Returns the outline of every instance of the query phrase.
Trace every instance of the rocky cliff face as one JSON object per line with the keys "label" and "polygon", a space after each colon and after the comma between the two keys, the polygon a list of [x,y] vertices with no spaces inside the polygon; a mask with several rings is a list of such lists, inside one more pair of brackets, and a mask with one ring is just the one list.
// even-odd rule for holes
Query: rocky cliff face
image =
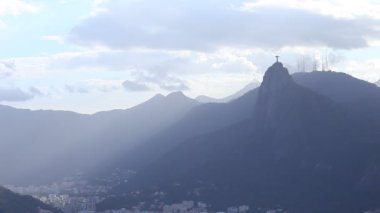
{"label": "rocky cliff face", "polygon": [[298,131],[302,128],[309,126],[310,128],[319,128],[317,127],[323,124],[322,118],[329,114],[334,113],[332,103],[329,99],[318,94],[308,89],[297,84],[289,74],[287,69],[280,63],[276,61],[266,72],[263,81],[260,87],[258,97],[254,111],[253,118],[254,127],[257,133],[262,134],[270,134],[279,137],[283,137],[283,134],[287,134]]}
{"label": "rocky cliff face", "polygon": [[257,127],[261,129],[271,129],[275,128],[278,119],[280,115],[277,113],[281,111],[279,108],[279,102],[288,90],[295,86],[295,84],[293,80],[289,74],[287,68],[283,67],[282,63],[276,62],[270,67],[269,67],[264,76],[263,81],[260,87],[257,101],[254,116],[254,122]]}

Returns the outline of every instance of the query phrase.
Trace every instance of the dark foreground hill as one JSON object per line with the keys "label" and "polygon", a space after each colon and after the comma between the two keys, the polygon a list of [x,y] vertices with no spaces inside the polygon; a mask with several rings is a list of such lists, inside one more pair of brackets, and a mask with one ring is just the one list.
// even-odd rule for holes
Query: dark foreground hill
{"label": "dark foreground hill", "polygon": [[330,92],[323,87],[313,86],[309,89],[296,83],[280,63],[276,63],[267,70],[262,84],[256,94],[254,104],[246,118],[216,130],[187,139],[183,142],[171,141],[174,145],[149,165],[141,169],[137,176],[124,186],[119,186],[126,192],[141,191],[140,197],[135,194],[132,199],[130,194],[107,200],[101,204],[100,208],[120,207],[133,204],[132,200],[136,201],[154,199],[153,192],[162,191],[165,195],[162,199],[168,202],[176,202],[189,199],[208,202],[217,209],[232,205],[248,204],[254,209],[260,207],[280,207],[295,212],[362,212],[380,207],[380,185],[378,181],[380,174],[380,132],[379,101],[369,99],[380,96],[378,88],[367,87],[368,94],[347,96],[342,96],[354,92],[348,88]]}
{"label": "dark foreground hill", "polygon": [[0,187],[0,213],[37,213],[41,210],[45,210],[49,211],[53,213],[58,213],[62,211],[60,211],[39,201],[35,199],[30,196],[24,196],[16,194],[4,188]]}

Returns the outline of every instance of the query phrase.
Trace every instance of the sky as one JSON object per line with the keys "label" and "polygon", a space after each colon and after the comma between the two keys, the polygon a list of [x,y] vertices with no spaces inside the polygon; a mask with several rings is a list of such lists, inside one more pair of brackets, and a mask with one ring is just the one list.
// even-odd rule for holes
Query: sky
{"label": "sky", "polygon": [[229,95],[242,88],[248,83],[261,81],[264,72],[275,60],[274,55],[280,55],[280,60],[292,72],[298,72],[300,60],[305,62],[306,71],[313,70],[312,61],[319,61],[318,70],[330,70],[347,73],[357,78],[372,82],[380,80],[380,0],[347,1],[343,0],[76,0],[0,0],[0,104],[19,108],[65,110],[83,113],[92,113],[105,110],[130,108],[146,100],[158,93],[165,94],[176,91],[181,91],[189,97],[204,95],[219,98]]}

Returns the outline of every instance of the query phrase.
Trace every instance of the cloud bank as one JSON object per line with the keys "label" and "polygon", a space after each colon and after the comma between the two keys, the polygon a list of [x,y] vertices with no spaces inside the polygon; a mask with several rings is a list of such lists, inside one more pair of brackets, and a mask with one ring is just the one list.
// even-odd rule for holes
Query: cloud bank
{"label": "cloud bank", "polygon": [[85,46],[104,46],[115,49],[147,48],[152,49],[210,51],[224,47],[239,48],[272,48],[276,49],[288,46],[323,46],[341,49],[347,49],[364,47],[368,46],[368,39],[380,39],[378,27],[380,22],[370,17],[340,18],[324,14],[315,13],[311,11],[278,5],[259,4],[254,7],[246,7],[249,2],[243,1],[219,0],[202,1],[198,0],[190,1],[174,1],[170,0],[152,1],[129,1],[116,0],[112,1],[105,1],[101,6],[103,11],[89,17],[71,31],[68,36],[68,40],[77,44]]}
{"label": "cloud bank", "polygon": [[27,91],[25,91],[18,88],[0,88],[0,102],[6,101],[7,102],[19,102],[26,101],[32,99],[37,96],[41,96],[43,94],[36,88],[32,87]]}

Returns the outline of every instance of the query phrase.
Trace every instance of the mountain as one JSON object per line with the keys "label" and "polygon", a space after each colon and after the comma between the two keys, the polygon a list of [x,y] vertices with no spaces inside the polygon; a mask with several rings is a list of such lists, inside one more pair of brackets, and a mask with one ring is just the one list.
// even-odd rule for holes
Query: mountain
{"label": "mountain", "polygon": [[54,213],[62,212],[58,210],[45,204],[38,200],[37,200],[30,196],[27,196],[19,195],[8,190],[2,187],[0,187],[0,212],[3,213],[37,213],[41,211],[39,210],[45,210]]}
{"label": "mountain", "polygon": [[[2,135],[0,155],[1,162],[12,162],[11,166],[0,162],[0,168],[3,172],[0,176],[0,183],[6,184],[10,183],[17,184],[46,183],[71,174],[76,170],[96,171],[100,168],[112,169],[121,165],[138,169],[156,159],[176,145],[192,137],[211,132],[239,122],[251,116],[256,100],[257,90],[253,89],[238,98],[232,100],[228,103],[218,103],[200,104],[195,100],[188,98],[181,93],[172,93],[167,96],[159,95],[135,107],[124,110],[116,110],[97,113],[93,115],[84,115],[72,112],[43,110],[31,111],[4,106],[0,106],[0,134]],[[367,110],[373,112],[373,117],[380,116],[376,107],[372,103],[380,98],[373,98],[379,89],[375,86],[342,73],[330,72],[294,73],[293,78],[297,83],[306,87],[337,102],[342,103],[346,102],[348,107],[355,108],[358,114],[362,113],[368,115]],[[242,91],[252,88],[255,82],[246,87]],[[84,155],[85,150],[91,150],[91,155]],[[363,103],[369,103],[368,107],[363,107]],[[26,156],[21,158],[17,156]]]}
{"label": "mountain", "polygon": [[326,71],[314,71],[309,73],[296,73],[292,75],[293,79],[299,84],[312,90],[320,94],[328,97],[335,101],[340,102],[347,102],[360,99],[364,97],[377,96],[380,89],[374,85],[363,80],[357,79],[347,74],[338,72]]}
{"label": "mountain", "polygon": [[[0,181],[2,184],[9,183],[17,183],[22,180],[30,180],[48,177],[49,172],[44,173],[43,167],[48,163],[62,154],[67,154],[65,149],[72,146],[76,143],[76,138],[87,130],[78,128],[88,116],[70,112],[58,111],[36,111],[17,109],[5,106],[0,106],[0,135],[2,136],[0,142],[0,169],[2,172],[0,175]],[[54,163],[50,168],[59,168],[63,162]],[[62,170],[65,171],[64,166],[62,166]]]}
{"label": "mountain", "polygon": [[[132,147],[138,143],[163,130],[179,120],[184,116],[194,107],[198,106],[200,104],[196,100],[188,98],[181,92],[174,92],[166,96],[157,95],[142,104],[127,110],[116,110],[108,112],[97,113],[91,117],[90,122],[97,123],[102,123],[102,126],[98,126],[98,130],[97,138],[100,138],[107,142],[109,147],[112,148],[111,153],[115,155],[115,151],[119,150],[122,155],[125,151],[125,149]],[[105,152],[104,148],[101,152]]]}
{"label": "mountain", "polygon": [[[173,125],[143,142],[132,151],[125,154],[116,165],[119,167],[125,167],[129,169],[138,170],[158,158],[166,152],[184,141],[190,138],[215,131],[234,124],[238,123],[251,117],[255,108],[258,89],[253,89],[238,98],[226,103],[214,103],[202,104],[193,108],[181,119]],[[373,103],[371,106],[377,106],[374,102],[380,99],[380,90],[372,84],[352,77],[346,74],[337,72],[312,72],[310,73],[297,73],[292,75],[293,80],[298,84],[301,85],[342,105],[346,105],[351,107],[359,105],[360,111],[366,111],[370,108],[364,109],[362,103],[368,102],[367,98],[373,100],[368,103]],[[377,109],[371,109],[373,115],[379,114]]]}
{"label": "mountain", "polygon": [[[7,184],[16,184],[47,183],[71,174],[78,170],[91,171],[101,167],[104,162],[130,149],[138,143],[164,129],[180,119],[193,107],[198,106],[198,102],[177,92],[166,96],[158,95],[144,103],[132,108],[124,110],[119,110],[97,113],[93,115],[84,115],[70,112],[58,111],[48,111],[42,110],[36,111],[17,109],[5,106],[0,106],[0,133],[3,137],[0,141],[0,166],[1,173],[0,178],[0,183]],[[90,152],[90,155],[83,153]]]}
{"label": "mountain", "polygon": [[190,109],[181,119],[159,133],[152,136],[124,154],[120,158],[117,162],[111,161],[109,167],[115,167],[135,170],[139,170],[157,159],[177,145],[190,138],[207,133],[212,132],[239,122],[250,117],[252,113],[252,107],[254,107],[256,100],[257,90],[252,90],[245,94],[240,98],[227,103],[215,103],[201,104]]}
{"label": "mountain", "polygon": [[195,99],[201,103],[222,103],[224,102],[220,99],[216,98],[214,98],[204,95],[199,95],[201,96],[197,96]]}
{"label": "mountain", "polygon": [[[100,208],[121,207],[127,205],[132,205],[131,201],[162,199],[167,202],[176,202],[184,200],[196,200],[210,203],[216,210],[233,205],[249,204],[253,209],[270,207],[287,209],[291,212],[362,212],[380,207],[380,187],[376,180],[380,177],[380,159],[378,155],[380,148],[380,117],[373,113],[380,108],[379,102],[367,102],[367,98],[380,95],[380,90],[368,88],[378,92],[349,97],[343,96],[353,91],[345,85],[334,85],[345,88],[341,89],[342,95],[336,95],[335,91],[325,95],[326,89],[308,82],[309,88],[296,83],[282,64],[277,62],[267,70],[260,88],[256,90],[254,105],[245,118],[216,130],[197,135],[180,142],[173,137],[173,146],[139,171],[135,178],[125,185],[120,187],[131,194],[108,199],[99,205]],[[350,81],[351,77],[328,73],[335,76],[339,75],[343,82]],[[156,191],[165,193],[162,198],[154,197]],[[137,196],[131,192],[136,190],[141,193]],[[247,98],[243,96],[235,101],[241,101]],[[312,75],[327,75],[314,72]],[[355,79],[353,84],[360,83]],[[203,121],[211,119],[207,116]]]}
{"label": "mountain", "polygon": [[206,96],[202,95],[197,97],[196,100],[200,102],[201,103],[226,103],[236,99],[240,97],[250,91],[258,87],[259,86],[259,82],[252,82],[248,84],[240,90],[235,93],[224,98],[219,99]]}
{"label": "mountain", "polygon": [[[293,79],[296,83],[301,85],[328,97],[336,101],[346,101],[362,97],[366,95],[373,95],[377,93],[377,88],[374,88],[374,85],[362,80],[357,79],[345,73],[330,71],[315,71],[311,72],[300,72],[292,74]],[[225,98],[219,99],[213,98],[206,96],[199,96],[195,99],[202,103],[225,103],[238,98],[249,91],[253,90],[259,86],[259,82],[251,82],[242,89],[232,95]],[[374,84],[378,86],[380,85],[380,80],[374,83]]]}
{"label": "mountain", "polygon": [[375,83],[376,85],[380,87],[380,79],[376,82]]}

